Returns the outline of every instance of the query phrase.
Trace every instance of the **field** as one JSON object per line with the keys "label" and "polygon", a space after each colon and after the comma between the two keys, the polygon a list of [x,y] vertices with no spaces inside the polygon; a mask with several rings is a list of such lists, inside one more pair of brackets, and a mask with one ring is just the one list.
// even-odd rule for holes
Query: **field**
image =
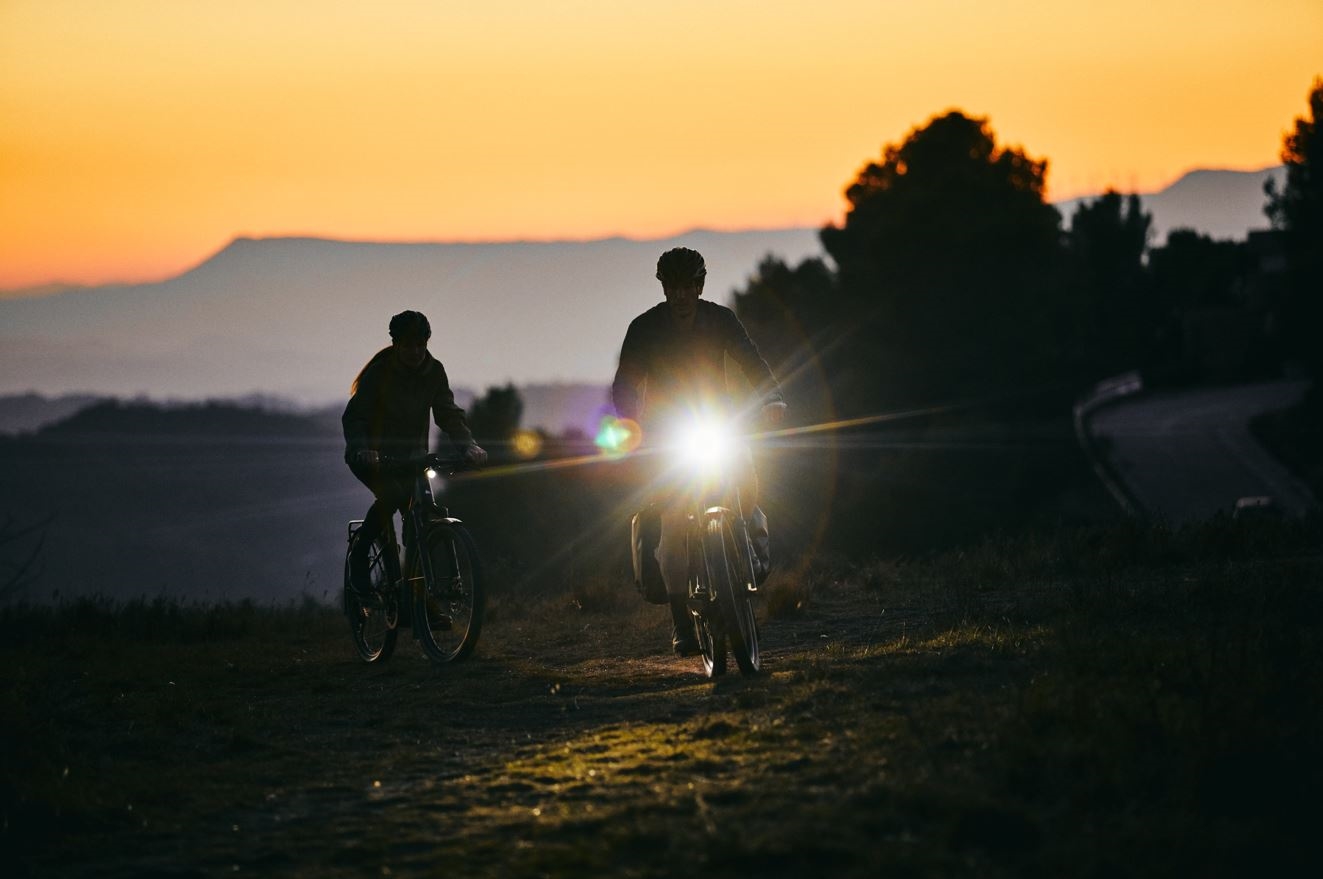
{"label": "field", "polygon": [[495,597],[477,656],[462,665],[434,670],[410,642],[381,668],[354,660],[342,618],[316,601],[277,607],[84,600],[0,611],[4,668],[0,853],[10,876],[424,876],[1172,875],[1312,874],[1319,865],[1313,839],[1323,733],[1323,568],[1319,523],[1217,521],[1181,532],[1124,525],[1005,538],[916,562],[824,563],[773,575],[762,602],[766,673],[756,679],[703,680],[695,660],[669,657],[664,611],[641,603],[627,583],[589,578],[553,595],[504,589]]}
{"label": "field", "polygon": [[[363,516],[371,497],[343,463],[343,442],[333,428],[310,422],[296,432],[276,416],[252,424],[262,413],[240,411],[235,422],[205,433],[189,425],[187,410],[175,413],[185,423],[127,422],[113,430],[0,440],[0,526],[11,516],[18,526],[43,525],[42,579],[22,596],[37,604],[101,596],[124,601],[144,596],[176,602],[281,604],[306,597],[332,604],[341,583],[346,521]],[[872,433],[812,436],[759,449],[758,464],[775,543],[782,555],[914,556],[965,544],[979,535],[1033,525],[1103,521],[1118,514],[1078,448],[1067,417],[1021,424],[986,421],[928,424],[911,421]],[[628,521],[641,503],[635,490],[646,481],[647,461],[596,459],[584,466],[562,468],[558,459],[583,455],[592,448],[573,447],[518,466],[491,466],[477,478],[453,483],[446,499],[474,533],[486,559],[523,588],[555,593],[571,580],[618,575],[627,568]],[[26,548],[0,543],[0,579]]]}

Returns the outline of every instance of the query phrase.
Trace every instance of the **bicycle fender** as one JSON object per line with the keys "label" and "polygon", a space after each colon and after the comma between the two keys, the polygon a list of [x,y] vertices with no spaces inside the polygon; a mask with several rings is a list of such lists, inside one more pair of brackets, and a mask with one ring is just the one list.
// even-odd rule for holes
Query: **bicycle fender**
{"label": "bicycle fender", "polygon": [[729,508],[721,506],[713,506],[704,510],[704,517],[710,520],[732,514]]}

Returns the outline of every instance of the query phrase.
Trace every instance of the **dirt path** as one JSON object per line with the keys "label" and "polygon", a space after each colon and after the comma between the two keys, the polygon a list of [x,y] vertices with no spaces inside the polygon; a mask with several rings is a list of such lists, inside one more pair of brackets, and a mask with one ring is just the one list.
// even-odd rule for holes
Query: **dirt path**
{"label": "dirt path", "polygon": [[667,614],[620,589],[536,602],[506,596],[494,605],[476,657],[462,665],[435,670],[409,642],[383,667],[365,667],[353,657],[343,619],[326,608],[183,610],[171,605],[69,612],[59,617],[1,613],[0,857],[12,876],[719,876],[1314,875],[1317,857],[1309,805],[1318,786],[1319,703],[1304,696],[1323,672],[1317,531],[1291,523],[1219,521],[1201,532],[1124,529],[969,550],[932,564],[848,566],[843,583],[816,569],[799,580],[807,603],[764,624],[765,675],[707,682],[696,661],[668,657]]}
{"label": "dirt path", "polygon": [[549,604],[505,619],[498,607],[474,659],[460,666],[433,670],[410,640],[381,668],[356,662],[337,620],[320,620],[316,630],[271,644],[250,638],[212,643],[103,647],[96,656],[66,644],[54,722],[74,730],[51,768],[68,787],[64,814],[49,816],[49,839],[32,861],[39,875],[212,875],[242,873],[423,875],[448,858],[463,858],[462,875],[503,875],[523,862],[611,866],[653,875],[673,872],[666,852],[685,837],[713,838],[713,802],[757,812],[751,788],[760,773],[799,777],[813,759],[800,755],[759,766],[747,736],[784,724],[790,684],[818,654],[844,655],[897,636],[907,621],[857,593],[817,605],[810,614],[764,624],[765,676],[708,682],[695,660],[669,657],[665,609],[634,605],[632,596],[599,614]]}

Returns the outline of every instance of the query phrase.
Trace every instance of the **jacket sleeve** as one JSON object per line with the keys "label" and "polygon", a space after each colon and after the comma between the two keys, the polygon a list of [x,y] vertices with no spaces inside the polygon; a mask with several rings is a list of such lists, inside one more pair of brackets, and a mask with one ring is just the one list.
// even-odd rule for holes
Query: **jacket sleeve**
{"label": "jacket sleeve", "polygon": [[745,328],[733,311],[727,310],[726,350],[739,367],[764,405],[775,402],[783,402],[784,398],[779,385],[769,366],[749,336]]}
{"label": "jacket sleeve", "polygon": [[629,326],[621,351],[617,369],[612,385],[612,400],[617,415],[637,421],[640,415],[642,396],[641,390],[646,380],[646,368],[643,352],[643,335],[637,317]]}
{"label": "jacket sleeve", "polygon": [[440,372],[431,404],[434,421],[440,429],[444,431],[453,443],[458,446],[466,446],[473,442],[472,434],[466,420],[464,409],[457,405],[443,365],[437,361]]}
{"label": "jacket sleeve", "polygon": [[372,448],[370,436],[372,418],[378,403],[380,388],[379,371],[370,365],[363,373],[353,394],[350,398],[342,416],[342,428],[346,444],[346,457],[352,457],[358,452]]}

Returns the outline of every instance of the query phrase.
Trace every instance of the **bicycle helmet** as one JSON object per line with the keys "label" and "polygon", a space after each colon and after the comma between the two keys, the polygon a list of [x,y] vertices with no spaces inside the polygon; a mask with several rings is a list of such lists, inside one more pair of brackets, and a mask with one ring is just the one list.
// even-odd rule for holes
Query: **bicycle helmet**
{"label": "bicycle helmet", "polygon": [[393,316],[389,324],[389,333],[392,340],[416,340],[425,341],[429,339],[431,335],[430,324],[426,316],[419,312],[410,310],[406,310]]}
{"label": "bicycle helmet", "polygon": [[691,249],[680,247],[669,250],[662,254],[657,263],[656,277],[665,287],[675,287],[693,283],[702,283],[706,275],[705,263],[701,254]]}

